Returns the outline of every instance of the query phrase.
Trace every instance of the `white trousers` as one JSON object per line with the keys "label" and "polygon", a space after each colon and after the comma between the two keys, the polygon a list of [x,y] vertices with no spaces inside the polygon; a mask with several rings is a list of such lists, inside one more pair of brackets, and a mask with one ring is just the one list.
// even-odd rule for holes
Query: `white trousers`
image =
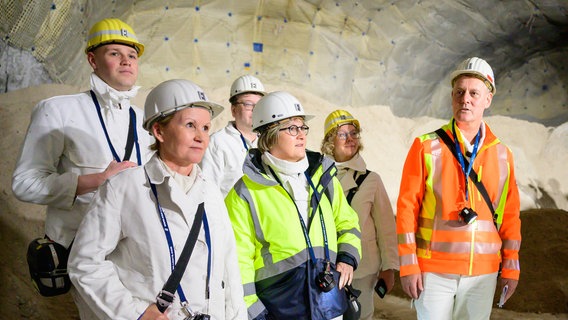
{"label": "white trousers", "polygon": [[497,273],[475,276],[466,276],[450,274],[430,273],[422,273],[424,290],[414,303],[417,313],[418,320],[475,320],[482,320],[490,319],[491,310],[497,282]]}

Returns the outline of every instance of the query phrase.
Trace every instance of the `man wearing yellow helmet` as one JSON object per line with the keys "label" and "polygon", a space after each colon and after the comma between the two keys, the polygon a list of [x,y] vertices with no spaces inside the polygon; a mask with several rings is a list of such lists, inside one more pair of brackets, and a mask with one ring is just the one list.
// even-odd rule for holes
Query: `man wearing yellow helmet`
{"label": "man wearing yellow helmet", "polygon": [[87,59],[93,70],[90,79],[90,90],[78,94],[54,97],[41,101],[35,107],[31,116],[31,120],[13,176],[12,187],[15,196],[22,201],[47,205],[47,215],[45,225],[45,236],[66,247],[70,246],[86,209],[98,187],[108,178],[125,169],[145,163],[150,153],[148,147],[153,139],[142,131],[143,113],[139,108],[130,105],[130,101],[137,93],[138,58],[143,53],[144,47],[137,39],[130,26],[118,19],[105,19],[96,23],[89,31],[86,50]]}

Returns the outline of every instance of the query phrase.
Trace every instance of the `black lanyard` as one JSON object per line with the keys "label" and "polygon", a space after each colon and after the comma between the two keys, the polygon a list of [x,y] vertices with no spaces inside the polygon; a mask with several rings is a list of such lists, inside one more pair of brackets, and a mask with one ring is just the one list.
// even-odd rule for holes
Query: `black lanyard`
{"label": "black lanyard", "polygon": [[[280,180],[276,174],[270,166],[267,166],[276,180],[279,184],[287,193],[291,199],[294,204],[297,211],[300,222],[311,259],[314,264],[317,262],[316,258],[306,225],[294,200],[290,194],[282,184]],[[307,173],[304,173],[308,181],[314,192],[311,199],[310,203],[312,207],[312,213],[309,219],[310,221],[315,216],[316,212],[319,207],[320,197],[318,197],[317,189],[313,185],[311,180]],[[328,241],[323,214],[320,207],[319,213],[320,221],[324,243],[324,248],[326,261],[330,261],[330,256],[329,252]]]}
{"label": "black lanyard", "polygon": [[129,126],[128,136],[126,145],[125,150],[124,158],[121,160],[113,146],[111,141],[105,124],[102,115],[100,105],[93,90],[90,90],[91,96],[96,108],[98,116],[106,138],[108,144],[114,159],[118,162],[130,159],[130,157],[134,145],[136,146],[137,156],[137,164],[141,166],[141,158],[140,149],[138,141],[137,131],[136,126],[136,115],[134,109],[130,106],[129,113],[130,117]]}
{"label": "black lanyard", "polygon": [[[175,256],[175,251],[173,241],[165,214],[159,202],[158,198],[157,189],[153,183],[149,182],[152,191],[156,200],[156,205],[168,244],[170,258],[171,270],[174,271],[176,265]],[[206,240],[206,244],[208,248],[208,262],[207,267],[206,286],[206,290],[205,295],[207,300],[209,297],[209,286],[211,266],[212,257],[211,256],[211,245],[210,232],[206,215],[204,212],[203,217],[203,222]],[[180,283],[177,288],[178,294],[183,305],[187,304],[187,300]]]}

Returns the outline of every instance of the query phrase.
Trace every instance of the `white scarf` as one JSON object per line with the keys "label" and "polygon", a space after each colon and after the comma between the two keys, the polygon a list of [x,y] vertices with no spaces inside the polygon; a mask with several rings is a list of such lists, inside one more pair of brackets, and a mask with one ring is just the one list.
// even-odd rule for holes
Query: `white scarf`
{"label": "white scarf", "polygon": [[130,108],[130,99],[136,96],[140,87],[138,86],[133,86],[130,90],[126,91],[119,91],[111,87],[98,76],[94,73],[91,74],[90,82],[92,90],[103,100],[99,101],[101,108],[104,106],[111,108],[121,108],[127,110]]}
{"label": "white scarf", "polygon": [[308,187],[308,183],[304,173],[308,168],[309,164],[306,156],[298,162],[292,162],[276,158],[268,152],[264,152],[261,158],[264,163],[273,169],[285,190],[290,194],[297,206],[302,218],[307,226],[308,210],[308,198],[309,194]]}
{"label": "white scarf", "polygon": [[189,175],[185,176],[180,174],[169,167],[166,164],[162,159],[158,157],[163,167],[172,177],[177,184],[181,187],[185,194],[189,193],[190,189],[194,184],[197,178],[197,173],[196,166],[195,163]]}

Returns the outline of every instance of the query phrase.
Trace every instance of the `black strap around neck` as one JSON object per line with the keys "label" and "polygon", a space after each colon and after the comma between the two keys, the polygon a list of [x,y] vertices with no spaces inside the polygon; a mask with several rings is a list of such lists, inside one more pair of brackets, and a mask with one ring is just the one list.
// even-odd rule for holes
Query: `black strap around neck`
{"label": "black strap around neck", "polygon": [[131,118],[129,128],[127,136],[127,140],[126,142],[125,149],[124,160],[129,159],[130,159],[134,145],[134,134],[135,136],[134,130],[134,126],[132,122],[132,116]]}
{"label": "black strap around neck", "polygon": [[204,214],[204,203],[200,203],[199,205],[189,234],[181,254],[172,273],[165,284],[157,298],[157,308],[163,313],[173,301],[174,295],[184,273],[198,237]]}
{"label": "black strap around neck", "polygon": [[354,179],[356,178],[357,172],[358,171],[354,171],[353,176],[353,178],[355,181],[356,182],[356,186],[350,189],[347,196],[346,197],[349,205],[351,202],[355,194],[358,190],[360,186],[365,179],[371,171],[367,169],[365,173],[360,175],[356,180]]}
{"label": "black strap around neck", "polygon": [[118,155],[111,141],[105,124],[102,116],[101,109],[100,105],[93,90],[91,90],[90,93],[96,109],[102,129],[103,129],[109,147],[114,159],[118,162],[129,160],[134,146],[134,142],[136,142],[137,153],[137,164],[141,166],[141,157],[139,147],[137,140],[136,123],[136,115],[134,109],[130,106],[129,113],[129,128],[127,137],[127,141],[125,147],[125,153],[123,159],[121,160]]}
{"label": "black strap around neck", "polygon": [[[490,210],[492,214],[494,222],[496,222],[497,218],[495,211],[490,198],[486,189],[481,181],[479,181],[476,172],[472,169],[469,175],[470,178],[474,183],[478,189]],[[454,156],[458,159],[458,157],[454,142],[451,139],[447,133],[441,128],[435,131],[436,135],[437,134],[450,150]],[[465,166],[469,166],[469,162],[467,159],[463,159],[465,164]]]}

